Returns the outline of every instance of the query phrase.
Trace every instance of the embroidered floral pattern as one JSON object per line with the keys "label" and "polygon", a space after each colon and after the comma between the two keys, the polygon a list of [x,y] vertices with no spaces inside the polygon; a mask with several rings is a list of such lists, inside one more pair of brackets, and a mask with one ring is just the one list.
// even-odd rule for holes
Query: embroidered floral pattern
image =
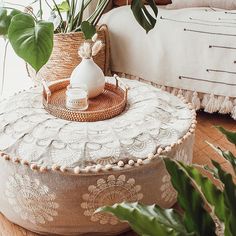
{"label": "embroidered floral pattern", "polygon": [[44,224],[48,221],[53,221],[54,217],[58,215],[57,209],[59,206],[55,201],[56,197],[54,193],[50,193],[49,187],[42,185],[38,179],[30,179],[30,177],[26,175],[23,176],[18,174],[14,174],[16,175],[9,177],[8,181],[6,185],[6,189],[5,193],[8,199],[8,201],[12,206],[15,212],[20,215],[23,220],[27,220],[34,224]]}
{"label": "embroidered floral pattern", "polygon": [[[41,98],[41,88],[39,87],[25,91],[3,102],[0,106],[4,106],[0,118],[0,149],[12,157],[17,157],[39,165],[43,162],[45,166],[50,166],[54,165],[64,167],[72,168],[77,166],[82,168],[88,164],[102,164],[100,165],[114,164],[127,158],[136,161],[139,159],[144,159],[151,153],[155,153],[157,147],[165,147],[175,143],[186,134],[191,125],[193,115],[186,104],[185,104],[178,99],[149,85],[135,81],[123,79],[130,88],[129,93],[129,100],[127,108],[121,115],[107,120],[96,122],[73,122],[56,118],[43,109]],[[114,82],[114,79],[110,78],[110,82]],[[23,107],[19,105],[23,103]]]}
{"label": "embroidered floral pattern", "polygon": [[111,175],[104,179],[102,178],[97,180],[97,185],[92,185],[88,187],[88,193],[84,194],[82,197],[84,201],[80,206],[85,210],[83,215],[91,217],[91,221],[95,222],[99,222],[101,224],[108,224],[115,225],[119,222],[117,218],[109,214],[105,213],[98,213],[94,214],[95,210],[100,207],[107,205],[111,205],[125,201],[131,202],[135,202],[140,200],[143,198],[143,194],[139,192],[141,191],[141,185],[135,185],[135,179],[131,178],[127,180],[125,175],[121,175],[118,177]]}
{"label": "embroidered floral pattern", "polygon": [[163,183],[160,189],[161,191],[161,197],[166,203],[170,203],[174,201],[176,199],[177,195],[177,194],[173,187],[172,186],[170,176],[166,174],[162,179],[162,183]]}

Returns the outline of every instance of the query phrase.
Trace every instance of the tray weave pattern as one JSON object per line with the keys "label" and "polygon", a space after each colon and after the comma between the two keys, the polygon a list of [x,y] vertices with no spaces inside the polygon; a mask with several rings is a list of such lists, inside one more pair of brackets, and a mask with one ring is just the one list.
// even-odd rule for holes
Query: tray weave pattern
{"label": "tray weave pattern", "polygon": [[116,84],[108,83],[105,84],[105,88],[103,93],[97,97],[89,100],[89,108],[85,111],[73,111],[66,108],[66,88],[69,84],[69,79],[64,81],[58,82],[53,84],[48,87],[50,91],[50,96],[44,89],[43,96],[43,104],[45,109],[52,115],[59,118],[72,121],[85,122],[92,122],[109,119],[118,115],[122,113],[126,106],[127,100],[127,90],[122,88],[116,80]]}

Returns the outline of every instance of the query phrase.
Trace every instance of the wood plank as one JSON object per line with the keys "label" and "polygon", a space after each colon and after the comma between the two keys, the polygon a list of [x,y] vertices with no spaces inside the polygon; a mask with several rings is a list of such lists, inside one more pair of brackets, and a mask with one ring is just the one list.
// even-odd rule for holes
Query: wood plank
{"label": "wood plank", "polygon": [[[196,133],[196,140],[194,150],[194,157],[193,162],[202,165],[206,164],[210,164],[210,159],[213,159],[217,161],[227,170],[231,172],[232,171],[226,161],[212,150],[205,141],[206,140],[215,144],[221,146],[226,149],[235,150],[233,146],[227,142],[223,135],[218,132],[213,126],[218,125],[223,126],[228,129],[235,130],[236,132],[236,121],[228,116],[226,116],[215,114],[212,115],[201,112],[197,116],[198,122]],[[20,227],[9,222],[4,216],[0,214],[0,236],[39,236],[36,234],[28,231]],[[121,235],[124,236],[134,236],[137,234],[130,232]]]}

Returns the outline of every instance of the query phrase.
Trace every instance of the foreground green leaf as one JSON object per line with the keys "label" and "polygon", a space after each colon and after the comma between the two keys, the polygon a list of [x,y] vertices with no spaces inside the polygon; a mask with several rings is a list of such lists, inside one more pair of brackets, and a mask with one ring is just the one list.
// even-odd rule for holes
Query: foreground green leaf
{"label": "foreground green leaf", "polygon": [[236,132],[234,132],[227,130],[220,126],[216,126],[216,127],[219,131],[225,135],[229,142],[230,142],[236,146]]}
{"label": "foreground green leaf", "polygon": [[132,0],[131,5],[131,9],[137,21],[146,31],[146,33],[147,33],[155,27],[156,23],[156,19],[158,12],[158,10],[156,4],[154,0],[148,0],[148,4],[149,4],[154,14],[154,16],[151,15],[144,4],[145,3],[141,0]]}
{"label": "foreground green leaf", "polygon": [[164,159],[167,170],[171,176],[171,181],[174,187],[178,193],[178,202],[184,211],[183,220],[188,232],[195,232],[199,236],[207,235],[208,236],[215,236],[215,224],[210,215],[204,208],[204,201],[200,193],[196,190],[192,184],[191,178],[187,175],[183,167],[176,161],[168,159]]}
{"label": "foreground green leaf", "polygon": [[120,220],[129,222],[129,223],[133,230],[137,232],[139,235],[148,236],[185,236],[196,235],[194,234],[189,234],[185,228],[181,219],[180,215],[172,209],[163,209],[158,206],[154,205],[150,206],[145,206],[141,204],[137,203],[123,203],[119,204],[115,204],[114,206],[109,206],[101,208],[98,211],[110,212],[119,218]]}
{"label": "foreground green leaf", "polygon": [[49,59],[52,52],[53,46],[53,34],[54,28],[53,23],[41,21],[37,22],[36,23],[33,17],[27,14],[18,14],[12,18],[11,24],[9,28],[8,36],[11,44],[13,48],[17,55],[23,59],[33,67],[37,72],[46,64]]}
{"label": "foreground green leaf", "polygon": [[224,220],[225,226],[225,236],[235,236],[236,234],[236,186],[234,183],[231,175],[223,170],[218,162],[214,161],[212,161],[213,164],[218,171],[218,175],[221,181],[224,185],[223,196],[224,194],[224,203],[228,209],[229,210],[225,212],[225,222]]}
{"label": "foreground green leaf", "polygon": [[226,207],[224,203],[224,199],[223,192],[214,185],[209,178],[203,176],[198,169],[191,166],[183,165],[185,164],[181,163],[182,168],[186,171],[191,179],[191,181],[198,185],[199,186],[201,191],[204,195],[206,199],[213,207],[215,213],[218,218],[223,221],[225,220],[225,215]]}

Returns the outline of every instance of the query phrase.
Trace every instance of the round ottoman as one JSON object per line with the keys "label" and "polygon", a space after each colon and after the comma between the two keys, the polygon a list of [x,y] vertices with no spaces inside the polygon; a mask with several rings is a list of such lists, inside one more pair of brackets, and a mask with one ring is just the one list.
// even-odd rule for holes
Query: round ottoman
{"label": "round ottoman", "polygon": [[186,104],[184,99],[176,97],[145,83],[123,79],[130,88],[127,108],[121,115],[109,120],[88,123],[72,122],[56,118],[47,113],[42,106],[42,88],[38,87],[19,93],[7,100],[2,101],[0,105],[0,148],[1,152],[0,165],[0,211],[11,221],[32,231],[43,234],[76,235],[106,235],[117,234],[127,230],[129,225],[120,222],[112,215],[105,213],[93,213],[99,207],[125,201],[134,202],[138,201],[147,204],[156,203],[163,207],[170,207],[176,202],[176,194],[171,185],[170,178],[161,160],[161,156],[166,156],[190,163],[192,159],[195,123],[195,113],[190,104]]}

